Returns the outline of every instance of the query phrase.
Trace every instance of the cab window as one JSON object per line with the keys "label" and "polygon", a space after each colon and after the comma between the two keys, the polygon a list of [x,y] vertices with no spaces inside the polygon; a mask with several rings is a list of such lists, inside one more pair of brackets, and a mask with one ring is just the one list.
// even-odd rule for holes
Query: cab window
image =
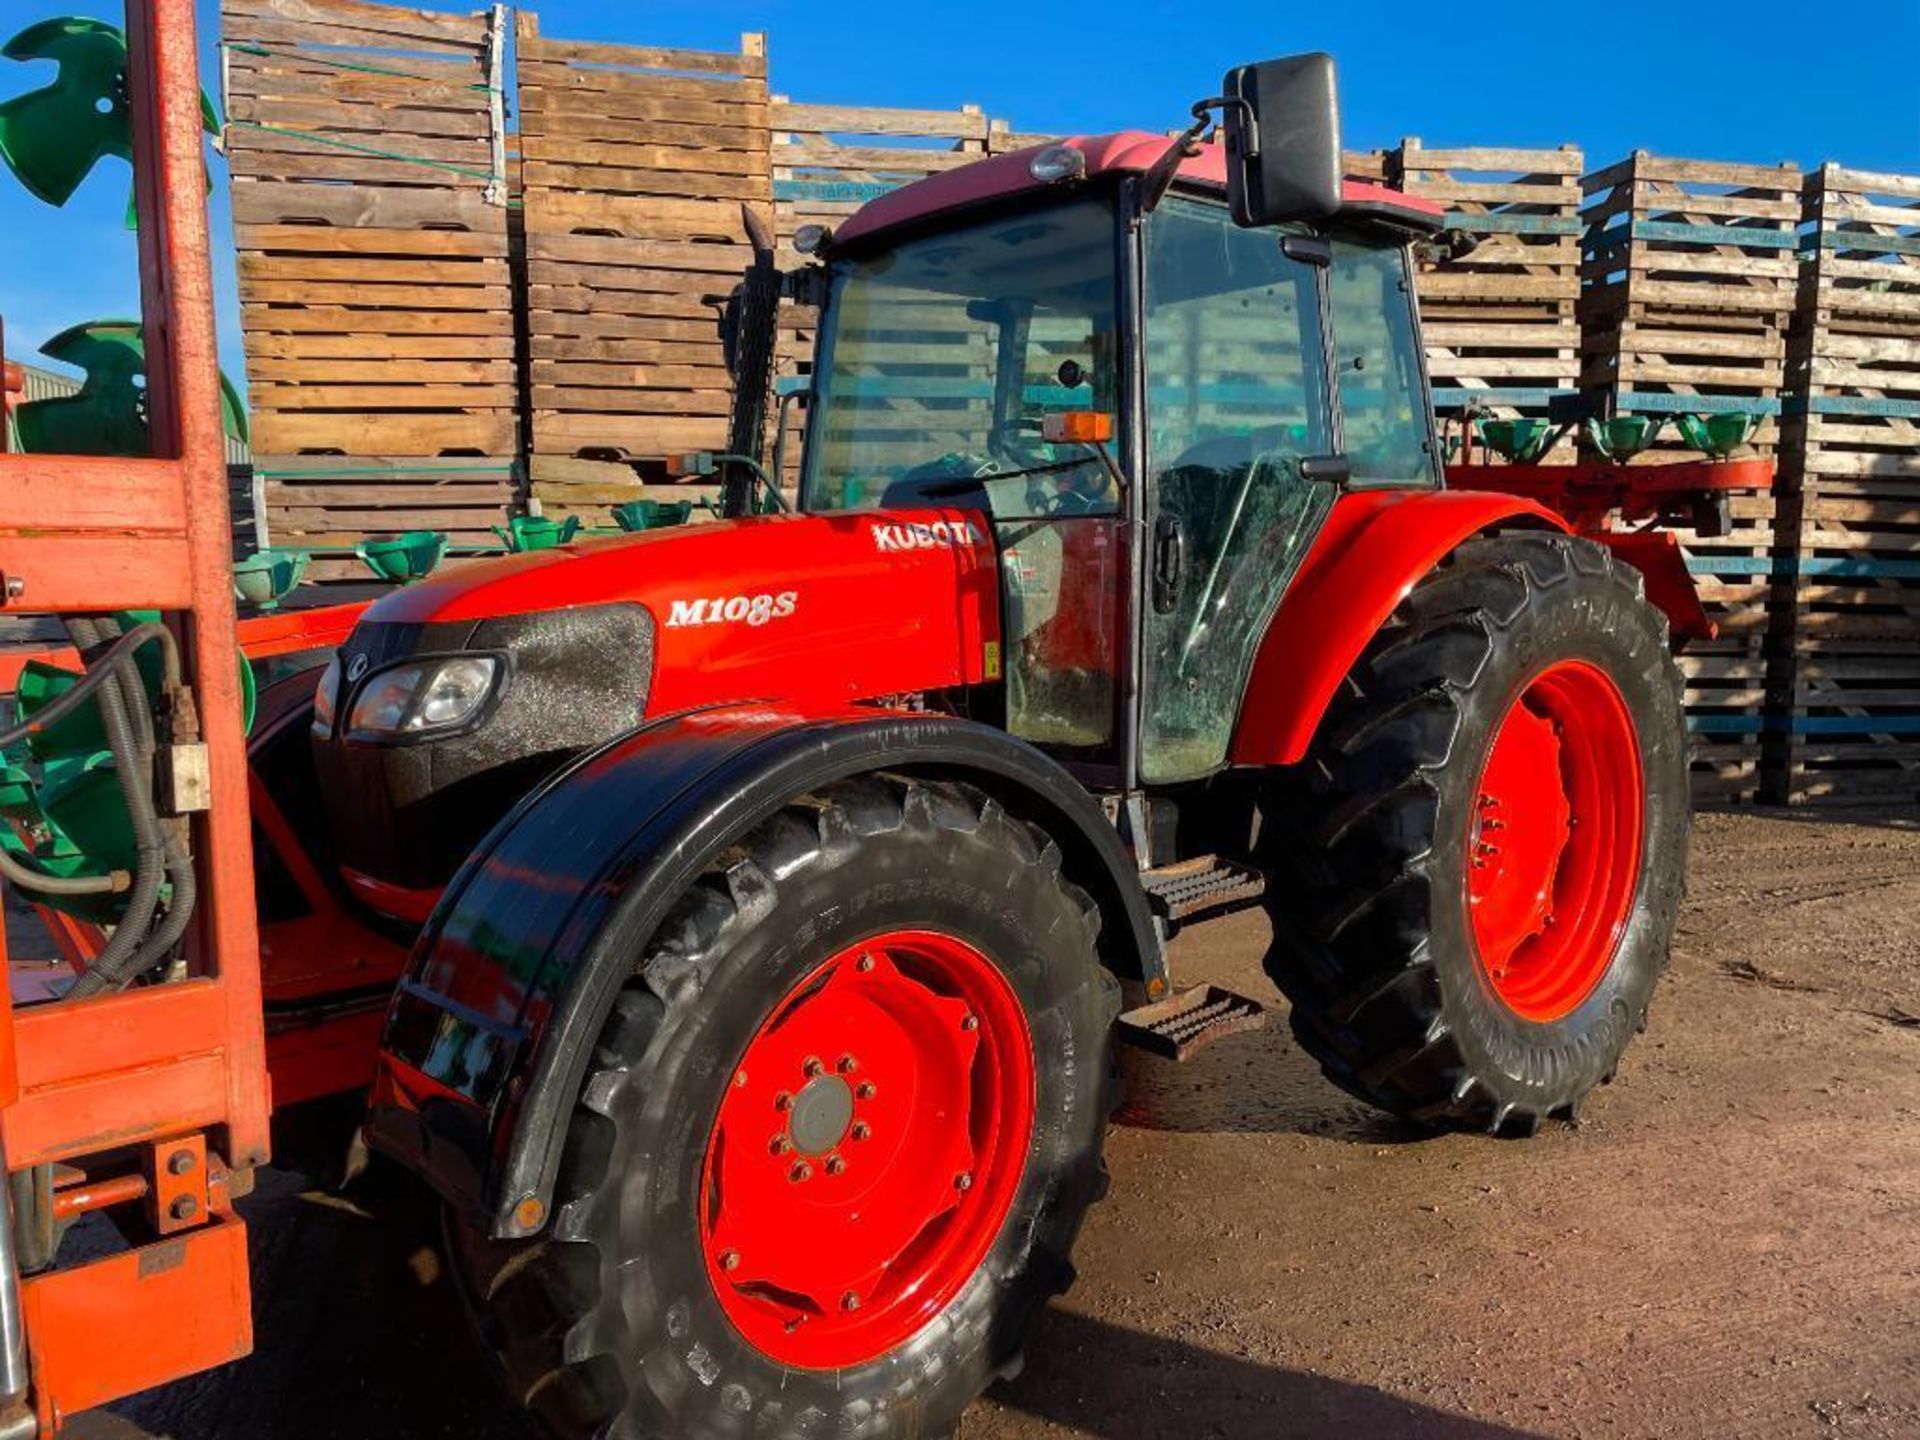
{"label": "cab window", "polygon": [[1405,248],[1336,240],[1330,283],[1332,329],[1339,400],[1343,419],[1343,449],[1352,466],[1353,481],[1365,485],[1436,486],[1440,479],[1434,451]]}

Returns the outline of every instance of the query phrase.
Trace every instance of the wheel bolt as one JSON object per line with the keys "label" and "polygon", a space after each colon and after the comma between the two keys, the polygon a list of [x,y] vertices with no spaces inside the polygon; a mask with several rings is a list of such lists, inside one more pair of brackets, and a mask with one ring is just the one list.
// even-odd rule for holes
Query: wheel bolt
{"label": "wheel bolt", "polygon": [[840,1074],[849,1074],[857,1070],[857,1063],[854,1057],[849,1054],[841,1057],[836,1065]]}
{"label": "wheel bolt", "polygon": [[790,1108],[792,1103],[792,1097],[789,1092],[781,1091],[775,1095],[773,1102],[775,1110],[783,1112]]}
{"label": "wheel bolt", "polygon": [[860,1306],[860,1300],[856,1293],[849,1291],[842,1296],[840,1304],[842,1309],[849,1312],[856,1311]]}
{"label": "wheel bolt", "polygon": [[737,1072],[734,1078],[734,1085],[738,1088],[745,1088],[748,1083],[748,1077],[746,1071],[742,1070]]}
{"label": "wheel bolt", "polygon": [[875,962],[871,954],[861,954],[856,963],[856,969],[862,973],[871,972],[875,967]]}
{"label": "wheel bolt", "polygon": [[961,1027],[964,1031],[971,1032],[977,1030],[979,1023],[977,1016],[969,1014],[961,1021]]}
{"label": "wheel bolt", "polygon": [[812,1177],[812,1167],[804,1161],[794,1163],[789,1172],[789,1179],[791,1183],[801,1183]]}
{"label": "wheel bolt", "polygon": [[871,1133],[870,1128],[866,1122],[857,1122],[851,1127],[850,1134],[855,1141],[862,1141],[868,1139]]}
{"label": "wheel bolt", "polygon": [[861,1082],[856,1088],[856,1097],[862,1099],[872,1099],[876,1093],[876,1088],[872,1082]]}
{"label": "wheel bolt", "polygon": [[720,1257],[720,1264],[723,1270],[730,1271],[737,1269],[740,1263],[740,1257],[737,1251],[727,1249]]}
{"label": "wheel bolt", "polygon": [[969,1190],[973,1184],[973,1176],[969,1173],[961,1173],[955,1177],[955,1188],[963,1192]]}
{"label": "wheel bolt", "polygon": [[803,1064],[803,1072],[810,1077],[816,1077],[823,1073],[824,1069],[823,1061],[816,1057],[808,1057]]}
{"label": "wheel bolt", "polygon": [[785,1134],[776,1134],[770,1139],[769,1146],[770,1153],[777,1156],[787,1153],[791,1148],[791,1142]]}
{"label": "wheel bolt", "polygon": [[844,1173],[847,1164],[839,1155],[835,1154],[829,1156],[825,1162],[825,1168],[828,1174],[836,1176]]}

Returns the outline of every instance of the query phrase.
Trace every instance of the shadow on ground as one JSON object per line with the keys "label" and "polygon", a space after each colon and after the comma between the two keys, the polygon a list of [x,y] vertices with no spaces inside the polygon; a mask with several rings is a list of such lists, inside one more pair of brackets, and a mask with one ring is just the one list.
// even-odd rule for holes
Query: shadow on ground
{"label": "shadow on ground", "polygon": [[[1347,1440],[1389,1436],[1396,1440],[1527,1440],[1531,1433],[1423,1406],[1373,1388],[1300,1371],[1260,1364],[1061,1310],[1051,1310],[1038,1321],[1026,1350],[1031,1359],[1022,1377],[991,1392],[994,1403],[1102,1440]],[[989,1419],[962,1432],[968,1436],[995,1428]]]}

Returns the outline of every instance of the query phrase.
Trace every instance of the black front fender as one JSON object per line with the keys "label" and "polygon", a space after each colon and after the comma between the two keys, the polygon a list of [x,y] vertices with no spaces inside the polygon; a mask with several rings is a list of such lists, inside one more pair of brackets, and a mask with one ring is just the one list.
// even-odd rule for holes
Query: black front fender
{"label": "black front fender", "polygon": [[798,796],[858,773],[881,769],[966,779],[1054,836],[1070,878],[1093,894],[1104,912],[1102,955],[1124,977],[1159,972],[1151,917],[1131,860],[1093,798],[1052,760],[1003,732],[952,717],[856,709],[821,719],[760,707],[728,707],[658,720],[580,758],[543,783],[504,818],[454,876],[421,934],[390,1009],[368,1122],[369,1141],[425,1177],[447,1199],[501,1239],[529,1236],[544,1225],[569,1120],[593,1045],[655,927],[716,854]]}

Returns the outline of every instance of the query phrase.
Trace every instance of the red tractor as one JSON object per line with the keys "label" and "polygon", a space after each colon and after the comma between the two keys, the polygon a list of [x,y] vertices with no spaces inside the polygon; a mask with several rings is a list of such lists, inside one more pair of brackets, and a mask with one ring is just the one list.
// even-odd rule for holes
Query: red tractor
{"label": "red tractor", "polygon": [[[518,1394],[559,1433],[686,1436],[944,1433],[981,1389],[1016,1366],[1027,1321],[1071,1280],[1074,1234],[1108,1183],[1102,1160],[1117,1032],[1174,1054],[1258,1011],[1221,990],[1176,990],[1167,939],[1201,917],[1264,900],[1296,1036],[1336,1084],[1400,1117],[1511,1136],[1574,1112],[1643,1025],[1682,895],[1688,820],[1686,734],[1667,621],[1635,568],[1530,499],[1445,488],[1414,303],[1411,250],[1440,228],[1437,206],[1342,179],[1331,62],[1319,55],[1238,69],[1180,142],[1129,132],[992,158],[889,193],[832,233],[801,236],[812,263],[789,277],[750,276],[729,316],[740,391],[727,520],[471,565],[395,592],[368,610],[282,741],[310,757],[339,872],[371,923],[412,946],[383,1036],[368,1135],[441,1193],[488,1333]],[[789,512],[757,466],[776,284],[821,309],[798,502]],[[1201,143],[1210,108],[1223,111],[1224,143]]]}
{"label": "red tractor", "polygon": [[[258,1059],[257,980],[275,1105],[372,1084],[366,1135],[445,1199],[458,1265],[513,1388],[556,1434],[679,1437],[937,1436],[1018,1356],[1028,1320],[1071,1280],[1074,1235],[1101,1193],[1116,1036],[1175,1057],[1258,1019],[1258,1003],[1170,975],[1168,939],[1205,917],[1264,902],[1296,1036],[1339,1086],[1411,1121],[1514,1135],[1575,1111],[1643,1024],[1682,896],[1688,823],[1686,735],[1670,638],[1703,622],[1666,537],[1585,535],[1533,498],[1446,486],[1413,299],[1413,249],[1437,244],[1437,207],[1342,178],[1331,62],[1313,55],[1237,69],[1177,142],[1138,133],[1074,140],[949,171],[868,204],[784,277],[764,255],[727,311],[739,392],[722,520],[473,563],[393,592],[369,608],[247,621],[240,639],[265,677],[248,751],[260,952],[229,904],[220,963]],[[797,505],[758,468],[780,297],[820,307]],[[170,1140],[127,1177],[92,1171],[89,1137],[31,1151],[10,1121],[17,1195],[57,1218],[173,1185]],[[101,957],[75,941],[85,1005],[195,997],[198,972],[163,945]],[[189,1107],[174,1118],[219,1160],[221,1234],[263,1147],[224,1111]],[[232,1353],[246,1331],[229,1243],[221,1342],[73,1391],[68,1410]],[[138,635],[74,631],[93,668],[122,666]],[[245,835],[227,770],[215,766],[212,835]],[[286,651],[332,643],[353,624],[324,670],[286,671]],[[168,132],[189,157],[198,141],[183,80]],[[208,684],[228,632],[206,631],[195,671]],[[239,734],[234,696],[210,694],[222,742]],[[198,333],[202,406],[212,426],[211,339]],[[55,1278],[53,1238],[19,1266]]]}

